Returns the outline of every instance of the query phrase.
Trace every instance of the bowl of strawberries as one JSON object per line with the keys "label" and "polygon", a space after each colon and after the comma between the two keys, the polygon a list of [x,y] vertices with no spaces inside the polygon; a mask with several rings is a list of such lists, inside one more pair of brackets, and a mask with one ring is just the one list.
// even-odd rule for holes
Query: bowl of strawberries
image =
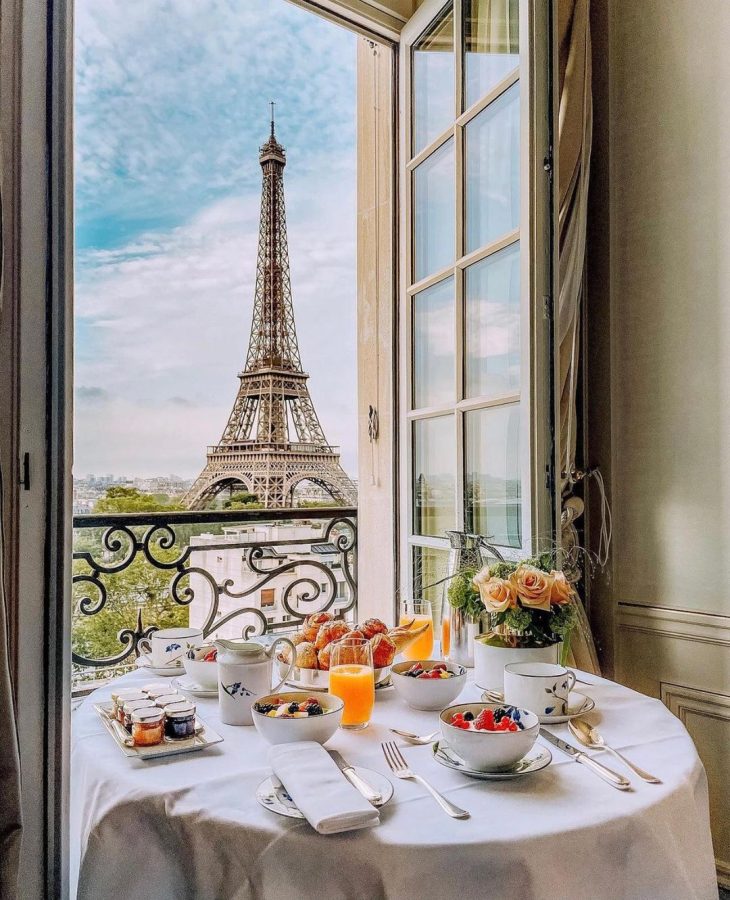
{"label": "bowl of strawberries", "polygon": [[440,713],[440,724],[442,736],[453,752],[460,757],[472,768],[484,771],[497,771],[511,767],[526,755],[532,748],[539,733],[539,720],[533,712],[500,703],[480,703],[454,704]]}
{"label": "bowl of strawberries", "polygon": [[421,710],[441,710],[455,700],[461,692],[466,682],[467,672],[463,666],[441,660],[421,660],[396,663],[391,669],[391,678],[396,691],[407,704],[413,708]]}

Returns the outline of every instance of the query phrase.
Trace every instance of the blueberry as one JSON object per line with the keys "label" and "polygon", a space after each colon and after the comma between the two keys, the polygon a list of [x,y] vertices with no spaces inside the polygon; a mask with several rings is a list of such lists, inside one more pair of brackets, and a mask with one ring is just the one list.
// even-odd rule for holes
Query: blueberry
{"label": "blueberry", "polygon": [[464,717],[463,717],[465,721],[470,721],[474,720],[474,715],[472,712],[466,711],[468,712],[464,713]]}

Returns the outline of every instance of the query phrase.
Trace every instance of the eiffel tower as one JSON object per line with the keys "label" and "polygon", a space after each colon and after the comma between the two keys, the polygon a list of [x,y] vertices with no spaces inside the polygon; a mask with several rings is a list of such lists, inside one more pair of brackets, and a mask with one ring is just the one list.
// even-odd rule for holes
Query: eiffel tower
{"label": "eiffel tower", "polygon": [[295,328],[289,270],[283,179],[286,156],[275,135],[272,103],[270,137],[260,149],[259,161],[263,171],[263,180],[255,293],[249,346],[244,370],[238,375],[240,383],[232,411],[219,443],[208,448],[207,464],[183,499],[184,506],[191,509],[205,509],[220,492],[243,488],[255,494],[267,509],[293,507],[293,490],[299,482],[307,480],[323,488],[338,504],[355,505],[357,497],[356,487],[341,466],[338,449],[328,444],[307,387],[308,374],[302,368]]}

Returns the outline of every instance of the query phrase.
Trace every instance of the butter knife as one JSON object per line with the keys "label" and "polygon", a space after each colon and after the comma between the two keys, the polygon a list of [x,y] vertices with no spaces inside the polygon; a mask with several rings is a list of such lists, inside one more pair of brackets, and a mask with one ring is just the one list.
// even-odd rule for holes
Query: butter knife
{"label": "butter knife", "polygon": [[559,738],[546,729],[541,727],[540,735],[564,753],[571,757],[577,762],[589,768],[603,780],[620,790],[626,790],[631,788],[631,783],[628,779],[579,750],[575,747]]}
{"label": "butter knife", "polygon": [[332,750],[327,750],[330,756],[341,771],[352,785],[370,802],[374,804],[378,804],[382,802],[382,794],[376,790],[358,774],[355,770],[341,755],[338,751]]}

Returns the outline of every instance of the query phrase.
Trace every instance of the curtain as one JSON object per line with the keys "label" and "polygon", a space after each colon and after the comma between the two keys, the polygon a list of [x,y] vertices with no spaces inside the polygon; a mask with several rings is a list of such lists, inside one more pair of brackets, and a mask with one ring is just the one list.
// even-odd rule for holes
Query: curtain
{"label": "curtain", "polygon": [[[586,244],[587,208],[592,134],[591,55],[589,15],[589,0],[560,0],[558,7],[559,71],[559,165],[558,178],[559,200],[559,291],[557,317],[557,337],[559,349],[559,375],[560,407],[559,440],[561,475],[560,481],[563,500],[563,547],[569,558],[579,542],[574,522],[583,513],[581,498],[570,497],[572,483],[569,477],[575,467],[576,441],[576,398],[579,380],[580,330]],[[598,661],[588,619],[582,604],[578,602],[579,622],[571,642],[571,653],[575,665],[586,671],[599,673]],[[573,576],[579,577],[580,570],[577,565]]]}
{"label": "curtain", "polygon": [[[17,896],[19,854],[22,829],[20,799],[20,767],[15,714],[11,679],[7,603],[5,589],[3,512],[4,508],[3,473],[0,467],[0,900],[14,900]],[[4,225],[2,214],[2,198],[0,195],[0,328],[2,324],[3,288]]]}

